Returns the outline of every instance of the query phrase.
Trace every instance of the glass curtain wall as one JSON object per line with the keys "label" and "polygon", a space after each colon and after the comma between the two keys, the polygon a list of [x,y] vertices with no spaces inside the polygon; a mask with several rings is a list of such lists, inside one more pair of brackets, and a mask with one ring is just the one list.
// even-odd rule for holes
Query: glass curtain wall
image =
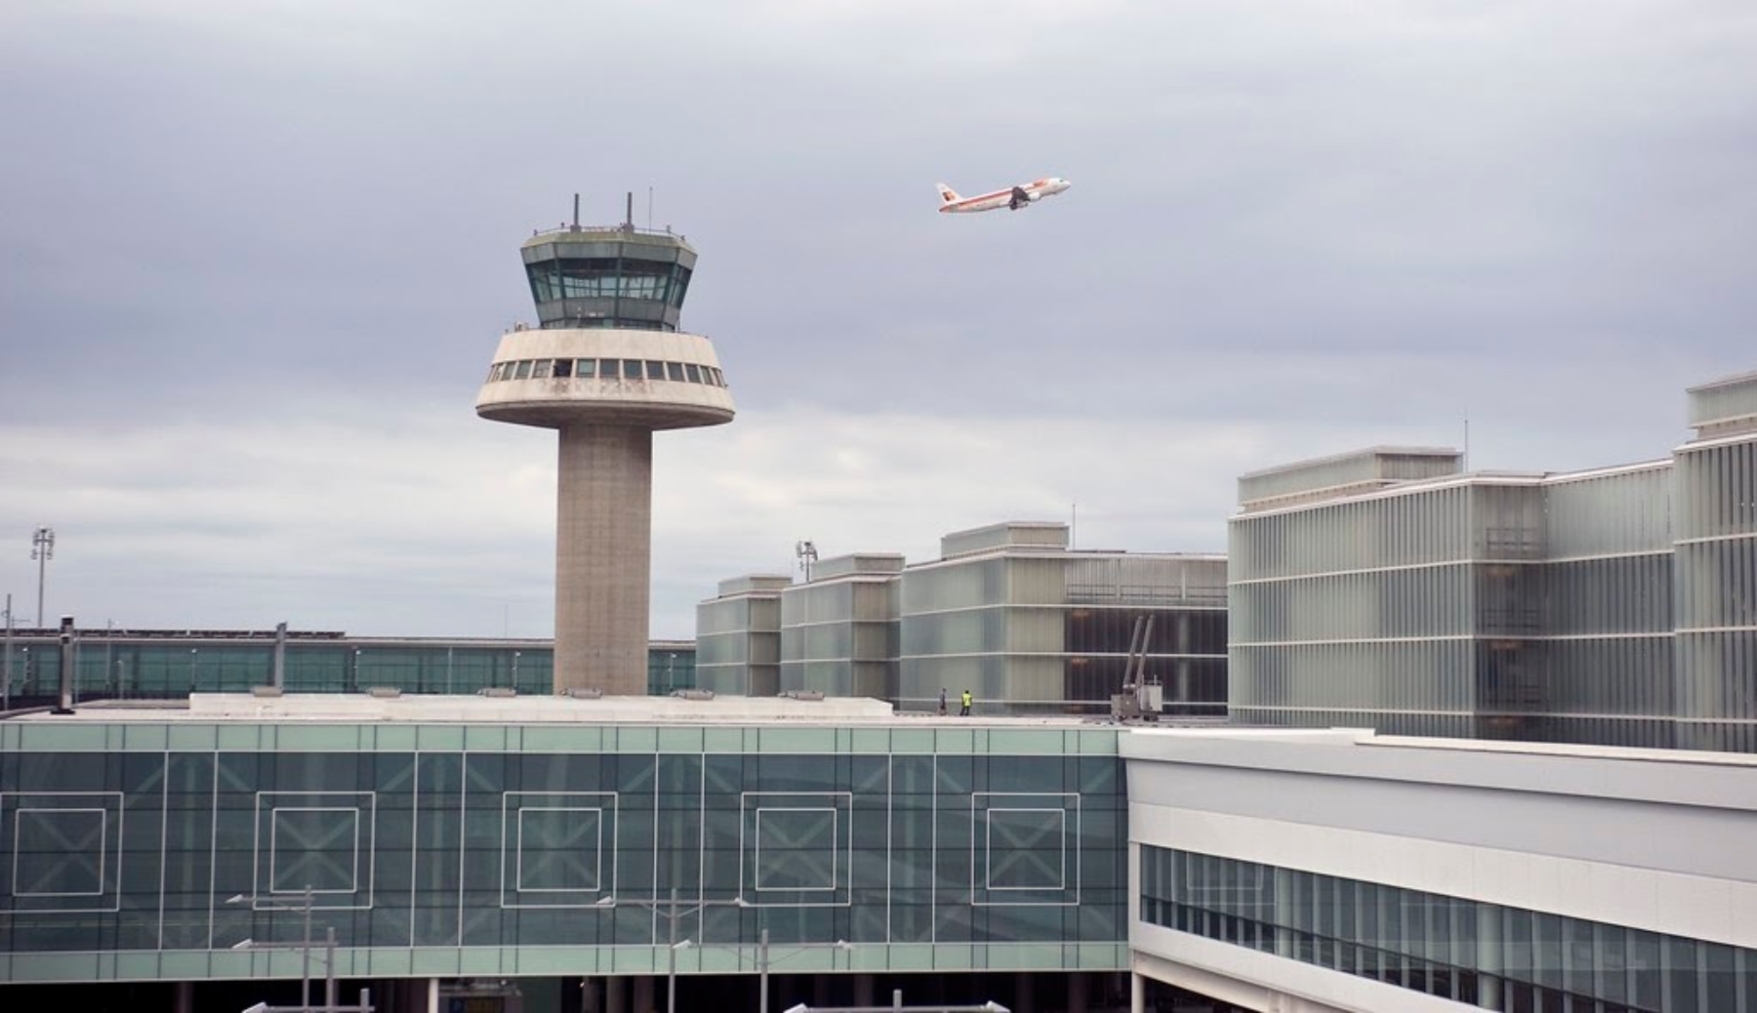
{"label": "glass curtain wall", "polygon": [[1544,561],[1538,566],[1484,567],[1478,602],[1482,640],[1478,654],[1479,734],[1484,737],[1663,747],[1674,743],[1671,464],[1667,461],[1547,481],[1544,485]]}
{"label": "glass curtain wall", "polygon": [[[284,690],[290,693],[356,693],[379,687],[424,694],[471,694],[485,688],[513,688],[523,695],[547,695],[553,692],[552,648],[547,640],[490,644],[474,641],[377,641],[289,638],[284,655]],[[242,692],[272,683],[274,650],[271,634],[249,642],[165,637],[83,630],[75,645],[75,696],[80,699],[104,698],[177,699],[194,692]],[[49,637],[18,638],[13,645],[11,696],[15,702],[53,698],[59,691],[60,644]],[[695,646],[688,642],[657,643],[649,647],[649,693],[661,693],[694,685]]]}
{"label": "glass curtain wall", "polygon": [[[674,888],[690,902],[712,901],[677,927],[701,949],[685,961],[726,969],[767,930],[776,944],[855,942],[867,967],[882,972],[899,945],[898,968],[919,972],[923,955],[941,953],[939,967],[1119,970],[1126,966],[1126,796],[1114,729],[917,729],[744,726],[614,727],[579,726],[131,723],[55,729],[56,749],[21,748],[31,729],[0,728],[0,960],[21,980],[243,978],[262,967],[230,947],[242,939],[285,942],[301,930],[286,901],[312,886],[320,925],[335,926],[344,974],[371,967],[446,976],[492,967],[555,975],[554,947],[575,947],[569,973],[649,973],[664,967],[667,922],[653,907]],[[262,903],[229,904],[240,893]]]}
{"label": "glass curtain wall", "polygon": [[1368,723],[1387,733],[1469,736],[1475,701],[1472,603],[1476,582],[1471,556],[1492,546],[1502,552],[1505,532],[1483,530],[1473,537],[1471,489],[1464,483],[1448,484],[1234,517],[1229,526],[1228,585],[1231,603],[1228,679],[1231,713],[1245,723],[1322,726],[1372,715]]}
{"label": "glass curtain wall", "polygon": [[1714,1013],[1747,1009],[1757,996],[1757,951],[1622,926],[1185,851],[1142,846],[1139,872],[1141,921],[1481,1008],[1509,1013]]}
{"label": "glass curtain wall", "polygon": [[1757,752],[1757,434],[1741,438],[1685,446],[1675,454],[1678,506],[1675,556],[1677,624],[1675,666],[1679,747]]}

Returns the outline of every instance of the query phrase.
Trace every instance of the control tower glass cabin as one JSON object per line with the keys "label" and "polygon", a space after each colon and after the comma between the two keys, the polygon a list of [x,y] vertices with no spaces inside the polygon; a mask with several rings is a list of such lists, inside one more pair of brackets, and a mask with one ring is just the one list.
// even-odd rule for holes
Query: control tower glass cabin
{"label": "control tower glass cabin", "polygon": [[520,249],[540,324],[535,329],[520,325],[503,335],[476,403],[483,418],[559,430],[554,689],[595,688],[613,696],[645,694],[649,620],[652,433],[657,430],[716,425],[732,421],[735,406],[709,339],[678,330],[680,313],[698,254],[680,235],[636,228],[631,223],[608,227],[570,225],[533,235]]}

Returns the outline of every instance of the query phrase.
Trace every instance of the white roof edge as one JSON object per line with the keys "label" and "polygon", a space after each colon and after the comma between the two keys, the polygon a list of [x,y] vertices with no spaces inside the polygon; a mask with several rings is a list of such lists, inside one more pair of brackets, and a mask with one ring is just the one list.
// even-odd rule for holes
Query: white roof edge
{"label": "white roof edge", "polygon": [[1458,449],[1435,446],[1401,445],[1380,444],[1287,463],[1254,470],[1237,476],[1240,481],[1263,476],[1274,475],[1327,464],[1369,456],[1392,455],[1409,455],[1435,457],[1462,457],[1464,452]]}

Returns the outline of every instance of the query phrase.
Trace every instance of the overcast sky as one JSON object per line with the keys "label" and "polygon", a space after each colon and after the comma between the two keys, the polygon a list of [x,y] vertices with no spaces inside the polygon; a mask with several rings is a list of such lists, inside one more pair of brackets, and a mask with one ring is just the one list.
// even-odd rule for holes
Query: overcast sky
{"label": "overcast sky", "polygon": [[[472,403],[503,328],[535,318],[516,248],[537,227],[559,224],[580,191],[588,220],[614,222],[634,190],[637,223],[677,228],[701,253],[683,324],[714,339],[739,410],[733,425],[656,437],[652,634],[692,637],[695,605],[729,575],[792,570],[794,541],[812,537],[824,557],[864,550],[934,559],[941,534],[1000,520],[1077,518],[1080,547],[1218,552],[1241,472],[1377,443],[1462,445],[1476,468],[1564,470],[1661,457],[1685,437],[1683,388],[1757,365],[1757,7],[1748,1],[944,2],[821,0],[686,3],[26,0],[0,5],[0,577],[22,624],[35,622],[34,527],[57,530],[46,608],[92,626],[334,629],[361,635],[551,636],[555,436],[477,419]],[[1049,173],[1072,179],[1071,191],[1019,214],[937,215],[936,180],[973,193]]]}

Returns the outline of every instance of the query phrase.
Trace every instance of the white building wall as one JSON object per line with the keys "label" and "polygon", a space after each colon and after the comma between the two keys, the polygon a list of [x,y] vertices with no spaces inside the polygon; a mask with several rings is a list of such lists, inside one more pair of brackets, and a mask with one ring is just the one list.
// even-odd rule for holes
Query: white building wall
{"label": "white building wall", "polygon": [[1402,987],[1142,921],[1141,852],[1147,846],[1221,857],[1754,950],[1757,942],[1757,757],[1675,751],[1387,739],[1353,729],[1309,732],[1140,730],[1124,735],[1120,749],[1128,761],[1132,947],[1135,972],[1254,1009],[1383,1011],[1464,1008]]}

